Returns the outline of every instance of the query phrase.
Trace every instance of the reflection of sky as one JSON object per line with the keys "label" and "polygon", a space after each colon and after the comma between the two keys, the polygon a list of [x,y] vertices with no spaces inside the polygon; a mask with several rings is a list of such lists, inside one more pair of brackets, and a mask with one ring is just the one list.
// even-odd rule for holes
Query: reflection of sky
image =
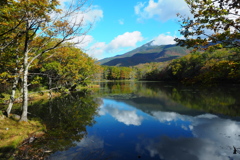
{"label": "reflection of sky", "polygon": [[[151,111],[150,115],[143,112],[134,107],[118,101],[108,99],[104,99],[103,104],[99,109],[100,116],[95,119],[97,123],[91,127],[87,127],[88,132],[88,136],[84,138],[81,142],[77,143],[77,147],[69,150],[65,152],[65,155],[72,153],[79,158],[84,154],[102,150],[101,154],[110,159],[135,159],[140,155],[142,159],[182,160],[240,160],[240,154],[233,154],[233,146],[240,149],[240,123],[229,119],[223,119],[211,114],[206,114],[193,117],[191,116],[183,115],[173,112]],[[111,158],[105,156],[111,154]]]}
{"label": "reflection of sky", "polygon": [[141,123],[143,119],[143,117],[137,114],[137,110],[129,106],[124,103],[117,102],[113,100],[106,100],[105,98],[103,106],[100,107],[100,109],[99,114],[102,115],[109,114],[113,117],[118,121],[123,123],[127,125],[133,125],[137,126],[141,125]]}
{"label": "reflection of sky", "polygon": [[93,136],[85,137],[80,141],[82,142],[76,142],[76,147],[73,147],[66,151],[58,152],[57,152],[52,155],[47,159],[54,160],[74,160],[87,159],[90,157],[95,157],[94,159],[98,159],[96,157],[98,157],[101,152],[102,154],[102,150],[104,146],[104,141],[98,137],[91,135]]}
{"label": "reflection of sky", "polygon": [[167,136],[159,136],[152,139],[147,137],[141,138],[140,142],[136,145],[136,150],[141,153],[145,153],[147,151],[150,155],[152,157],[158,156],[161,159],[167,159],[182,160],[186,159],[197,160],[230,160],[228,159],[240,160],[240,155],[233,155],[233,146],[240,147],[240,123],[230,120],[220,118],[214,115],[208,114],[198,116],[194,117],[181,115],[173,112],[162,112],[153,112],[152,115],[162,123],[173,123],[177,124],[177,121],[182,120],[180,121],[190,122],[188,126],[181,125],[183,129],[190,130],[195,137],[188,137],[178,138],[172,139]]}
{"label": "reflection of sky", "polygon": [[[233,155],[233,146],[240,147],[240,126],[239,122],[231,121],[233,120],[222,119],[214,115],[208,114],[200,115],[195,117],[182,115],[174,112],[166,112],[156,111],[151,113],[154,119],[158,120],[160,123],[169,125],[173,128],[179,127],[183,130],[190,131],[193,137],[184,135],[172,136],[168,135],[168,132],[164,131],[164,135],[165,136],[161,135],[153,137],[146,136],[148,137],[141,136],[140,141],[136,146],[136,151],[140,153],[147,152],[152,157],[158,156],[162,159],[174,159],[178,160],[185,159],[198,159],[202,160],[209,159],[215,160],[220,159],[240,159],[239,155]],[[140,116],[134,108],[123,103],[112,100],[104,100],[104,104],[100,110],[100,115],[109,114],[113,117],[118,121],[128,125],[132,124],[133,125],[140,126],[145,121],[149,121],[149,119],[144,117],[144,115]],[[170,137],[176,137],[174,138],[168,138]]]}

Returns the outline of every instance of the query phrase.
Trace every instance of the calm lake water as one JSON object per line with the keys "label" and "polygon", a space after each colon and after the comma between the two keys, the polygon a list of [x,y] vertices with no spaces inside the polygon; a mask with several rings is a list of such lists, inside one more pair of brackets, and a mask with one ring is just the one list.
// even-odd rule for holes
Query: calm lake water
{"label": "calm lake water", "polygon": [[240,160],[240,107],[239,86],[232,86],[212,87],[200,86],[196,87],[190,86],[186,87],[179,85],[150,82],[121,82],[116,83],[100,83],[101,88],[95,92],[89,91],[72,94],[71,96],[67,95],[63,98],[56,99],[44,105],[37,110],[34,106],[31,107],[34,112],[47,122],[48,136],[36,143],[41,143],[41,148],[45,148],[52,151],[50,155],[47,159],[52,160],[93,160],[97,159],[120,160],[135,160],[133,159],[154,160]]}

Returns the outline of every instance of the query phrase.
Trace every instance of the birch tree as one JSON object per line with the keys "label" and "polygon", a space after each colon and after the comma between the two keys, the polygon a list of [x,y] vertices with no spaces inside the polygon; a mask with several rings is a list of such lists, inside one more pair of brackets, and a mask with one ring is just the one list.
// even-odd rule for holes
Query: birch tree
{"label": "birch tree", "polygon": [[[91,27],[91,24],[85,24],[83,15],[80,19],[78,14],[84,15],[83,14],[88,11],[89,7],[86,0],[69,1],[62,6],[60,4],[57,0],[15,0],[13,1],[8,1],[8,3],[14,6],[15,10],[9,10],[11,13],[11,15],[19,15],[15,18],[18,18],[17,23],[12,27],[8,29],[9,33],[5,33],[3,36],[13,34],[14,36],[14,41],[9,40],[9,43],[4,45],[5,48],[9,47],[16,42],[19,44],[16,48],[19,54],[22,66],[23,95],[22,112],[21,116],[20,121],[27,121],[28,107],[28,78],[29,70],[36,60],[42,56],[50,51],[63,46],[64,42],[69,41],[78,36],[83,37]],[[8,25],[5,26],[7,29]]]}
{"label": "birch tree", "polygon": [[20,59],[20,54],[19,50],[22,36],[25,34],[22,31],[21,25],[24,21],[23,20],[24,15],[19,14],[19,5],[20,4],[15,1],[11,0],[4,0],[6,1],[1,1],[0,8],[0,64],[0,79],[1,83],[5,84],[11,82],[12,82],[12,92],[10,96],[8,107],[6,112],[8,117],[9,115],[13,105],[17,86],[19,81],[22,70],[22,65]]}

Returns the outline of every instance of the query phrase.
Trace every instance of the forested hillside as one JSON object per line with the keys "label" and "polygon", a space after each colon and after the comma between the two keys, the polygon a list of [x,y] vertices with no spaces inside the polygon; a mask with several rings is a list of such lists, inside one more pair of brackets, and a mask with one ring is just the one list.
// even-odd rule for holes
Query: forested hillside
{"label": "forested hillside", "polygon": [[155,62],[164,62],[183,56],[189,53],[192,50],[185,48],[187,47],[182,47],[174,45],[162,45],[156,46],[158,45],[152,45],[152,42],[150,42],[146,44],[133,50],[122,55],[120,55],[113,57],[107,58],[99,61],[101,65],[114,66],[134,66],[140,64]]}
{"label": "forested hillside", "polygon": [[173,61],[162,69],[155,69],[148,73],[152,77],[148,77],[152,80],[175,81],[187,83],[209,83],[240,83],[240,52],[239,48],[234,48],[230,49],[220,49],[212,52],[208,51],[204,52],[195,52],[180,58]]}

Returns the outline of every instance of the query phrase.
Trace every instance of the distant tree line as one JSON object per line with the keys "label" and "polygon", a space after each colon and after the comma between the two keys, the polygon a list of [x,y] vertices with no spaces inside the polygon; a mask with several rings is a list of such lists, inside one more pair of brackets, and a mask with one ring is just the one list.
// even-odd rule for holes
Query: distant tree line
{"label": "distant tree line", "polygon": [[151,73],[155,79],[162,81],[175,81],[187,83],[240,83],[240,48],[234,48],[232,49],[224,49],[216,50],[212,52],[208,51],[202,52],[194,52],[190,54],[180,58],[174,60],[162,69],[160,70],[153,70]]}
{"label": "distant tree line", "polygon": [[125,67],[109,66],[103,66],[102,79],[109,80],[126,80],[135,79],[135,73],[132,67]]}
{"label": "distant tree line", "polygon": [[156,62],[151,63],[141,64],[136,66],[130,67],[110,67],[104,66],[102,79],[113,80],[135,79],[138,80],[161,81],[172,81],[188,83],[224,83],[229,82],[236,83],[240,83],[240,48],[232,48],[230,49],[220,49],[212,51],[196,51],[180,58],[173,60],[169,62],[161,63],[163,62],[155,63]]}

